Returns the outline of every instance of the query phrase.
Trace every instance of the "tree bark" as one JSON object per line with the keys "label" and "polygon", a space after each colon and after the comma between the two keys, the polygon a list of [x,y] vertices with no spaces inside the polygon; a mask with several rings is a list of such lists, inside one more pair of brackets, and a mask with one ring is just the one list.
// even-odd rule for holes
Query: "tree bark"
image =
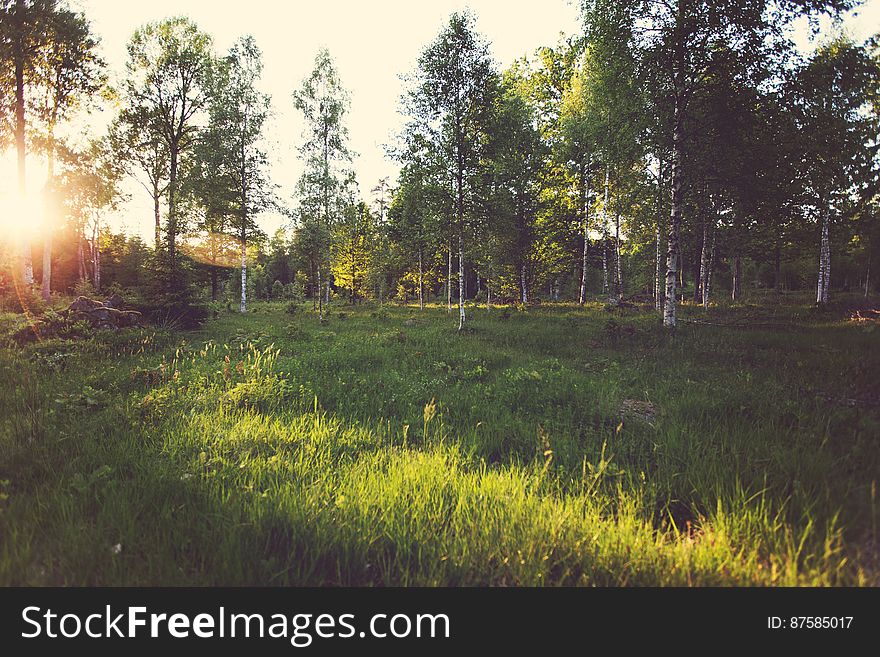
{"label": "tree bark", "polygon": [[155,250],[158,254],[161,246],[161,231],[160,208],[160,194],[158,180],[154,179],[152,184],[153,188],[154,213],[155,229]]}
{"label": "tree bark", "polygon": [[99,242],[100,232],[100,218],[96,216],[95,224],[93,230],[92,244],[93,274],[93,281],[96,292],[100,291],[101,287],[100,253],[100,246]]}
{"label": "tree bark", "polygon": [[661,229],[659,221],[655,228],[655,240],[654,285],[653,293],[656,311],[661,312],[663,308],[663,294],[661,282],[661,266],[662,260]]}
{"label": "tree bark", "polygon": [[318,306],[319,320],[323,320],[323,295],[322,284],[321,269],[320,264],[317,267],[317,294]]}
{"label": "tree bark", "polygon": [[683,199],[682,188],[682,152],[683,148],[682,119],[683,110],[678,93],[675,100],[675,123],[673,133],[673,152],[671,178],[672,198],[668,225],[667,246],[667,268],[665,280],[665,295],[663,325],[671,330],[676,328],[676,278],[679,272],[679,241]]}
{"label": "tree bark", "polygon": [[[15,137],[17,156],[18,190],[22,208],[26,207],[26,162],[25,127],[24,69],[23,54],[19,53],[16,57],[15,66]],[[28,286],[32,285],[34,281],[31,248],[29,237],[24,235],[20,244],[21,272],[23,283]],[[33,219],[29,217],[20,217],[19,221],[26,225]]]}
{"label": "tree bark", "polygon": [[608,260],[607,256],[608,236],[608,218],[607,214],[609,195],[609,172],[606,166],[604,186],[604,196],[602,217],[603,253],[602,257],[603,275],[603,294],[608,294],[609,290]]}
{"label": "tree bark", "polygon": [[741,258],[738,254],[734,256],[733,267],[733,276],[731,294],[732,301],[738,301],[741,295]]}
{"label": "tree bark", "polygon": [[707,295],[705,290],[708,270],[709,266],[709,230],[708,221],[703,222],[701,253],[700,258],[699,285],[695,285],[695,291],[701,292],[700,301],[703,306],[706,306]]}
{"label": "tree bark", "polygon": [[247,313],[247,296],[246,292],[247,280],[247,263],[246,240],[246,232],[243,224],[241,235],[241,286],[240,309],[240,313]]}
{"label": "tree bark", "polygon": [[620,248],[620,216],[618,212],[615,212],[615,296],[619,298],[622,294],[623,285],[622,284],[622,272]]}
{"label": "tree bark", "polygon": [[168,192],[168,219],[167,223],[168,243],[168,252],[170,272],[170,278],[172,282],[176,282],[176,235],[177,231],[176,200],[178,164],[178,148],[177,144],[172,144],[170,148],[170,162]]}
{"label": "tree bark", "polygon": [[49,125],[48,152],[47,156],[48,164],[46,191],[44,198],[44,236],[43,261],[41,287],[42,298],[48,302],[51,296],[52,260],[53,236],[56,204],[55,202],[56,196],[54,178],[54,127]]}
{"label": "tree bark", "polygon": [[451,312],[452,306],[452,295],[451,291],[452,271],[452,245],[450,240],[448,251],[447,283],[446,287],[447,297],[447,313]]}
{"label": "tree bark", "polygon": [[830,212],[824,208],[822,219],[821,230],[819,270],[817,292],[817,304],[827,305],[830,283],[830,270],[831,266],[830,257],[830,241],[829,237],[830,227]]}
{"label": "tree bark", "polygon": [[464,327],[466,316],[465,318],[464,297],[464,272],[463,249],[463,238],[462,231],[460,228],[459,237],[458,253],[459,259],[459,273],[459,325],[458,329],[460,330]]}
{"label": "tree bark", "polygon": [[778,293],[782,291],[782,287],[781,257],[781,245],[777,242],[774,249],[774,290]]}
{"label": "tree bark", "polygon": [[709,252],[706,261],[701,272],[702,300],[702,304],[704,308],[708,308],[711,289],[711,282],[714,263],[715,249],[715,241],[716,235],[713,228]]}
{"label": "tree bark", "polygon": [[423,274],[423,253],[421,245],[418,250],[419,262],[419,304],[420,310],[424,310],[424,297]]}
{"label": "tree bark", "polygon": [[523,304],[528,304],[528,298],[527,275],[527,268],[525,264],[521,265],[521,299]]}
{"label": "tree bark", "polygon": [[584,305],[586,300],[587,272],[589,237],[589,180],[588,175],[582,166],[581,174],[582,186],[583,236],[583,247],[582,260],[581,281],[579,297],[579,304]]}

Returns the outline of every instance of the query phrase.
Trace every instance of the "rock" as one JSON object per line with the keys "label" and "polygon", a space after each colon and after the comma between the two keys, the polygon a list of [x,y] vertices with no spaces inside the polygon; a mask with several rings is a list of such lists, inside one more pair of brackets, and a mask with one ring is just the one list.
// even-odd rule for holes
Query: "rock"
{"label": "rock", "polygon": [[138,311],[131,310],[121,311],[118,327],[127,327],[138,326],[141,322],[142,314]]}
{"label": "rock", "polygon": [[74,312],[87,312],[96,308],[104,307],[103,303],[84,296],[79,296],[75,301],[70,304],[67,311]]}
{"label": "rock", "polygon": [[121,309],[125,302],[120,295],[113,295],[103,303],[83,296],[78,297],[68,308],[65,314],[67,320],[72,322],[81,321],[87,321],[93,328],[106,329],[115,329],[136,326],[141,323],[141,312]]}

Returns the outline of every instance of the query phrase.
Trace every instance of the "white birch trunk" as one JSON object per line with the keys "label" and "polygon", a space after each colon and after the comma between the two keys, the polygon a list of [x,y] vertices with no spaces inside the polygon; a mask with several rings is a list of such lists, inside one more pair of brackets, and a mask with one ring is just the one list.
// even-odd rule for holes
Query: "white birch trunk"
{"label": "white birch trunk", "polygon": [[704,308],[708,308],[711,289],[711,282],[714,264],[715,250],[715,243],[716,235],[713,229],[711,243],[708,249],[708,254],[705,263],[701,263],[702,304]]}
{"label": "white birch trunk", "polygon": [[682,146],[680,101],[677,97],[675,111],[676,121],[673,133],[673,157],[671,175],[672,198],[668,229],[667,254],[667,268],[665,280],[665,295],[663,325],[671,330],[676,328],[676,302],[677,298],[676,279],[679,273],[679,240],[682,206]]}
{"label": "white birch trunk", "polygon": [[450,240],[448,251],[447,284],[447,312],[450,313],[452,308],[452,294],[451,290],[452,272],[452,245]]}
{"label": "white birch trunk", "polygon": [[703,223],[702,240],[700,258],[700,272],[699,289],[701,302],[704,307],[707,305],[707,296],[705,283],[709,266],[709,237],[708,235],[709,229],[707,221]]}
{"label": "white birch trunk", "polygon": [[317,268],[317,283],[318,281],[317,290],[318,305],[319,321],[323,319],[323,296],[322,283],[321,268],[320,263]]}
{"label": "white birch trunk", "polygon": [[247,281],[247,267],[246,244],[245,238],[243,234],[242,238],[241,249],[241,287],[240,310],[241,313],[247,313],[247,299],[246,295]]}
{"label": "white birch trunk", "polygon": [[460,231],[459,236],[458,254],[459,262],[459,270],[458,274],[459,282],[459,330],[463,329],[465,322],[464,291],[464,273],[463,250],[463,236]]}
{"label": "white birch trunk", "polygon": [[603,294],[608,294],[609,290],[609,281],[607,255],[608,229],[608,219],[609,183],[609,171],[606,166],[604,186],[604,194],[602,218],[603,250]]}
{"label": "white birch trunk", "polygon": [[817,293],[817,304],[828,304],[828,297],[830,282],[830,240],[829,236],[830,228],[830,212],[827,210],[823,210],[821,230],[820,253],[819,271]]}
{"label": "white birch trunk", "polygon": [[582,265],[582,273],[579,298],[579,304],[584,306],[586,298],[587,273],[589,235],[589,209],[590,205],[589,200],[589,179],[586,173],[581,173],[585,178],[584,185],[585,189],[583,205],[583,242]]}
{"label": "white birch trunk", "polygon": [[419,302],[420,310],[424,310],[424,296],[423,273],[423,258],[422,249],[420,246],[419,251]]}
{"label": "white birch trunk", "polygon": [[655,239],[656,243],[655,258],[654,292],[655,308],[660,313],[663,308],[663,292],[661,282],[661,230],[659,220],[658,221],[655,233]]}
{"label": "white birch trunk", "polygon": [[522,299],[522,304],[528,304],[527,274],[527,269],[524,263],[521,268],[521,277]]}
{"label": "white birch trunk", "polygon": [[615,216],[615,279],[615,295],[619,298],[622,294],[623,285],[622,280],[622,272],[620,248],[620,215],[616,211]]}
{"label": "white birch trunk", "polygon": [[100,291],[101,282],[99,237],[100,231],[100,218],[96,217],[95,223],[93,228],[92,247],[93,275],[93,282],[95,291]]}

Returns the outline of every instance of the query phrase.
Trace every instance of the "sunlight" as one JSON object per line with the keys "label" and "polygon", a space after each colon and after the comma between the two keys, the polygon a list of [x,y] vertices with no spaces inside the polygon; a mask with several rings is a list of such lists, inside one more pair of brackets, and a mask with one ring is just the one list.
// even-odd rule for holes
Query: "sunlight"
{"label": "sunlight", "polygon": [[40,233],[44,223],[44,204],[40,194],[31,192],[22,197],[14,193],[3,193],[0,197],[0,239],[13,241],[27,237],[34,237]]}

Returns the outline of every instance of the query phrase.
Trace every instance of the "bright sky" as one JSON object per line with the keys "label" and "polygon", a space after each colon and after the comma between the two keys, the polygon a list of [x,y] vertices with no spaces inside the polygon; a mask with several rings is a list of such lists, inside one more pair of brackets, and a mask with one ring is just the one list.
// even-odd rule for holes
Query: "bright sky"
{"label": "bright sky", "polygon": [[[577,5],[569,0],[329,0],[314,2],[255,0],[155,0],[134,3],[117,0],[72,0],[72,5],[85,11],[102,43],[103,54],[109,65],[111,78],[117,80],[124,70],[126,43],[135,29],[147,22],[177,15],[187,15],[213,37],[216,51],[223,54],[240,35],[252,34],[264,54],[263,90],[272,96],[273,115],[266,128],[273,181],[280,185],[279,194],[284,202],[291,203],[295,184],[301,172],[297,151],[304,125],[292,103],[291,95],[311,69],[316,51],[325,45],[336,60],[342,81],[352,96],[347,122],[351,147],[358,155],[354,162],[362,195],[366,197],[381,176],[396,176],[396,166],[386,158],[383,145],[389,143],[402,123],[397,111],[402,88],[400,75],[412,71],[419,53],[436,35],[452,12],[470,7],[476,15],[478,30],[489,40],[495,60],[502,67],[544,45],[555,45],[561,33],[570,34],[579,30]],[[152,205],[145,191],[133,181],[125,187],[133,198],[108,220],[111,226],[152,240]],[[860,41],[880,29],[880,0],[869,0],[856,15],[847,17],[845,24],[853,37]],[[0,165],[0,195],[14,186],[14,158],[9,154]],[[90,130],[100,134],[110,119],[109,112],[86,117]],[[36,162],[29,165],[30,189],[39,189],[42,170]],[[266,216],[261,219],[262,228],[271,234],[282,222],[281,216]],[[805,30],[799,30],[797,39],[804,50],[811,48]]]}
{"label": "bright sky", "polygon": [[[295,184],[301,172],[297,151],[304,126],[290,96],[311,70],[318,48],[327,47],[336,61],[343,84],[350,91],[351,105],[346,121],[352,150],[359,154],[354,162],[362,195],[367,197],[381,176],[396,176],[397,167],[386,159],[383,145],[390,142],[401,121],[397,112],[402,86],[399,76],[412,70],[422,49],[434,38],[451,13],[470,6],[477,15],[479,29],[491,43],[494,57],[502,67],[543,45],[555,45],[561,32],[571,33],[578,28],[577,7],[564,0],[525,1],[515,0],[330,0],[311,2],[252,0],[246,2],[223,0],[156,0],[134,3],[111,0],[75,0],[91,20],[95,32],[102,37],[104,55],[114,74],[124,70],[125,46],[132,32],[143,23],[175,15],[187,15],[214,38],[215,50],[224,53],[241,34],[252,34],[263,52],[264,68],[262,89],[272,96],[273,116],[266,129],[272,166],[271,175],[283,200],[290,204]],[[132,198],[112,223],[148,238],[152,235],[151,204],[143,189],[131,186]],[[264,217],[260,224],[270,234],[281,224],[281,217]]]}

